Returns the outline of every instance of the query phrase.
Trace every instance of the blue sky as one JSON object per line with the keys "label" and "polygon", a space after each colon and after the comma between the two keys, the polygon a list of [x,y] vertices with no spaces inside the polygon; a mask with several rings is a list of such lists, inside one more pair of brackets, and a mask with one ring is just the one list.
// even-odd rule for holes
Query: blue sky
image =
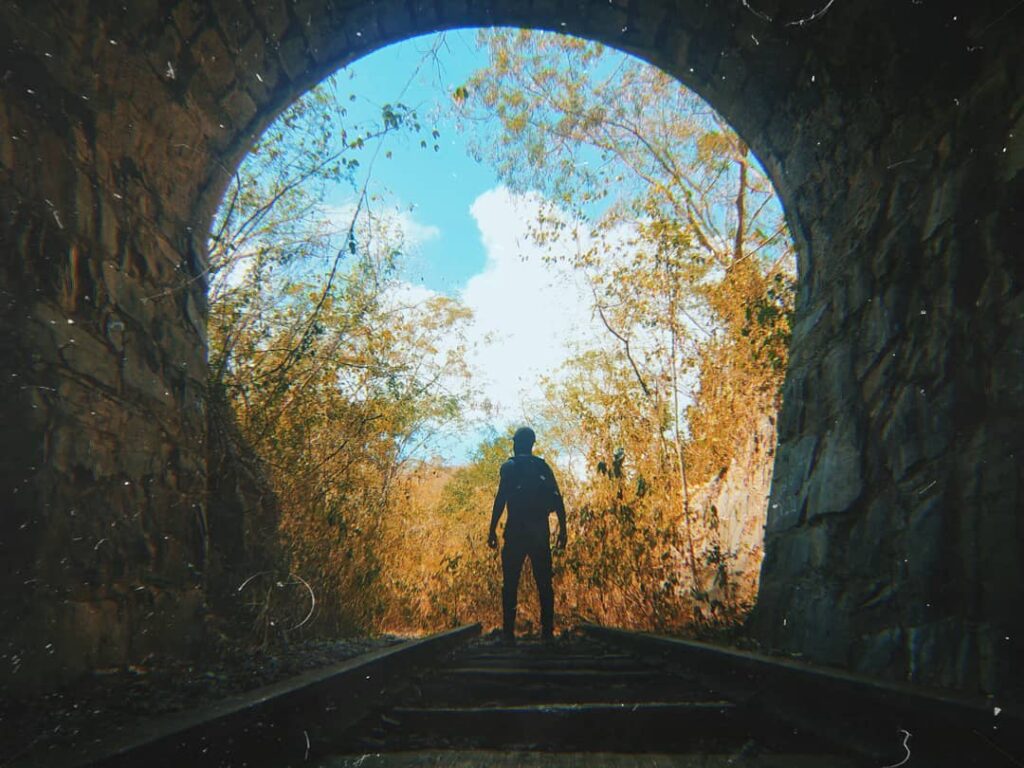
{"label": "blue sky", "polygon": [[[527,237],[527,229],[536,218],[541,199],[536,195],[514,195],[505,190],[489,165],[472,160],[467,150],[467,136],[458,130],[450,94],[488,60],[477,46],[475,29],[421,37],[379,50],[335,74],[335,89],[352,123],[379,120],[383,104],[400,102],[416,110],[429,138],[432,127],[440,131],[439,150],[421,148],[418,136],[398,134],[387,139],[384,149],[369,168],[371,151],[363,150],[360,186],[369,174],[378,214],[389,209],[399,218],[409,246],[405,277],[415,297],[439,292],[459,299],[473,311],[474,319],[467,333],[475,386],[492,407],[486,420],[480,419],[476,426],[434,446],[441,457],[456,464],[466,461],[481,440],[512,425],[536,422],[534,405],[542,395],[540,378],[555,371],[592,329],[587,294],[578,278],[543,263],[541,250]],[[325,203],[341,210],[343,225],[350,216],[356,193],[351,186],[339,186],[330,192]],[[520,309],[525,297],[530,311]]]}
{"label": "blue sky", "polygon": [[[354,120],[379,118],[381,105],[400,101],[417,110],[423,125],[440,130],[439,150],[424,149],[410,135],[390,138],[386,146],[393,154],[389,160],[380,154],[372,170],[373,191],[389,193],[395,206],[412,206],[411,220],[426,229],[412,231],[413,249],[409,278],[430,289],[456,296],[472,276],[483,271],[487,257],[469,208],[481,194],[500,185],[489,165],[472,161],[466,150],[466,138],[458,133],[448,96],[479,67],[486,65],[486,56],[477,49],[474,30],[462,30],[412,39],[380,50],[357,61],[337,74],[339,95],[355,94],[356,100],[347,106]],[[352,189],[339,187],[327,202],[342,204],[352,199]],[[430,53],[437,46],[437,57]]]}
{"label": "blue sky", "polygon": [[[422,149],[419,135],[399,134],[389,136],[371,164],[372,148],[362,150],[359,186],[369,177],[372,203],[379,215],[389,211],[407,238],[406,297],[415,300],[439,293],[461,300],[475,315],[467,334],[475,386],[493,407],[477,413],[477,425],[435,446],[440,456],[451,463],[464,463],[480,440],[511,425],[536,423],[538,406],[543,396],[542,377],[552,375],[580,346],[588,346],[604,332],[590,310],[591,296],[580,275],[544,262],[545,252],[527,236],[544,200],[538,193],[511,194],[488,164],[474,161],[467,150],[468,137],[458,129],[452,95],[456,87],[466,83],[474,71],[487,65],[488,57],[476,44],[477,30],[462,30],[417,38],[379,50],[336,73],[331,80],[339,102],[347,110],[346,125],[380,122],[381,106],[400,102],[416,110],[429,145]],[[326,202],[339,229],[347,229],[357,194],[353,186],[341,185],[329,191]],[[439,130],[438,151],[431,147],[430,129]],[[625,54],[609,50],[610,68]]]}

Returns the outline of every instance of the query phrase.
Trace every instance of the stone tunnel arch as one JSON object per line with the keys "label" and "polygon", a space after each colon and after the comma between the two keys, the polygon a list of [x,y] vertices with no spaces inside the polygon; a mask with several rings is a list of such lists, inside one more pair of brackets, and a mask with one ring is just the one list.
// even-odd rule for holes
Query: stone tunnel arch
{"label": "stone tunnel arch", "polygon": [[[635,54],[674,75],[722,113],[757,153],[780,194],[799,253],[800,284],[755,628],[765,643],[824,663],[945,686],[989,691],[1019,687],[1023,673],[1012,662],[1021,624],[1024,415],[1024,272],[1018,252],[1022,233],[1024,72],[1015,43],[1021,22],[1011,3],[992,2],[967,12],[951,3],[777,0],[706,3],[695,0],[466,1],[184,0],[79,11],[12,2],[0,9],[4,99],[0,112],[4,355],[9,361],[1,406],[9,432],[25,438],[4,447],[2,478],[11,511],[0,524],[8,571],[3,578],[2,641],[6,684],[46,685],[85,668],[201,642],[206,545],[203,256],[207,229],[231,173],[254,138],[282,108],[329,73],[373,49],[421,33],[462,26],[528,26],[592,38]],[[32,652],[46,636],[59,640],[56,653]]]}

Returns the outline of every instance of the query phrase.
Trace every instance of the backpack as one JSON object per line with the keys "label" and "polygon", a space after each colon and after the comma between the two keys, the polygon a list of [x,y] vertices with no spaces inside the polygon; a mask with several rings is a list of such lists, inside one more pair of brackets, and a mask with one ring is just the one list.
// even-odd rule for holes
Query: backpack
{"label": "backpack", "polygon": [[557,486],[551,470],[543,460],[534,456],[514,456],[509,461],[511,468],[508,478],[508,501],[510,516],[521,518],[523,522],[544,520],[556,507]]}

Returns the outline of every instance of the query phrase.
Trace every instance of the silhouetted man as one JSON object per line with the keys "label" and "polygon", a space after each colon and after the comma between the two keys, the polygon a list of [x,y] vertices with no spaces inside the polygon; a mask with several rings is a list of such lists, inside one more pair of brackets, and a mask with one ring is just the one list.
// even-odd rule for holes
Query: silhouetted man
{"label": "silhouetted man", "polygon": [[521,427],[513,436],[514,455],[501,466],[498,489],[494,501],[487,544],[492,548],[497,548],[497,524],[506,506],[508,511],[504,533],[504,545],[501,552],[503,576],[503,636],[506,641],[514,641],[514,634],[519,581],[524,559],[529,556],[539,594],[542,638],[546,640],[553,638],[553,607],[552,566],[548,517],[553,510],[557,515],[559,526],[556,546],[560,549],[566,545],[566,528],[564,503],[551,468],[543,459],[532,455],[535,433],[529,427]]}

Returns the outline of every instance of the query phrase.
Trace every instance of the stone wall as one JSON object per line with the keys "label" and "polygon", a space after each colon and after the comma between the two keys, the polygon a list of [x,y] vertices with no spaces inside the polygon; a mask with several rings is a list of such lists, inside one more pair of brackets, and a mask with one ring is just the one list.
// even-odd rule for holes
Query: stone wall
{"label": "stone wall", "polygon": [[706,521],[713,519],[717,522],[714,543],[725,557],[726,582],[715,581],[710,586],[709,599],[729,605],[746,605],[756,598],[764,552],[764,533],[775,457],[776,435],[774,419],[764,416],[755,422],[734,451],[729,466],[708,482],[692,490],[691,508]]}
{"label": "stone wall", "polygon": [[212,391],[207,403],[208,425],[208,491],[209,523],[208,594],[210,606],[229,632],[246,634],[251,628],[252,616],[242,604],[239,589],[249,578],[264,573],[276,579],[287,576],[287,555],[279,545],[277,526],[280,518],[279,502],[270,483],[268,469],[242,437],[230,405]]}
{"label": "stone wall", "polygon": [[755,627],[766,642],[813,659],[924,682],[970,688],[1020,687],[1021,672],[1009,667],[1020,634],[1022,386],[1022,116],[1021,10],[1008,2],[753,0],[575,0],[570,3],[515,0],[217,0],[62,2],[9,1],[0,6],[0,311],[2,466],[0,649],[0,684],[35,687],[157,649],[185,651],[198,641],[209,570],[204,361],[204,242],[211,217],[234,167],[263,127],[298,94],[353,57],[413,34],[465,25],[524,24],[597,38],[658,64],[709,100],[751,145],[779,190],[800,254],[800,288]]}
{"label": "stone wall", "polygon": [[156,141],[152,119],[170,120],[169,110],[145,95],[153,76],[143,70],[127,77],[111,33],[85,13],[39,8],[30,20],[9,3],[0,12],[0,44],[4,92],[0,102],[0,220],[2,341],[2,481],[0,644],[0,684],[32,687],[52,684],[89,668],[109,666],[156,651],[187,652],[200,640],[205,559],[204,297],[202,281],[186,277],[195,271],[194,251],[183,221],[190,171],[176,162],[177,151]]}
{"label": "stone wall", "polygon": [[798,195],[822,199],[821,210],[807,232],[812,257],[802,259],[797,320],[779,427],[779,451],[769,515],[760,601],[754,626],[767,642],[818,661],[915,682],[1007,694],[1022,688],[1021,645],[1024,457],[1024,261],[1020,245],[1024,229],[1023,66],[1007,36],[1022,23],[950,8],[946,23],[917,30],[913,59],[875,39],[861,54],[887,63],[889,74],[858,102],[843,144],[829,148],[840,186],[821,172],[811,175]]}

